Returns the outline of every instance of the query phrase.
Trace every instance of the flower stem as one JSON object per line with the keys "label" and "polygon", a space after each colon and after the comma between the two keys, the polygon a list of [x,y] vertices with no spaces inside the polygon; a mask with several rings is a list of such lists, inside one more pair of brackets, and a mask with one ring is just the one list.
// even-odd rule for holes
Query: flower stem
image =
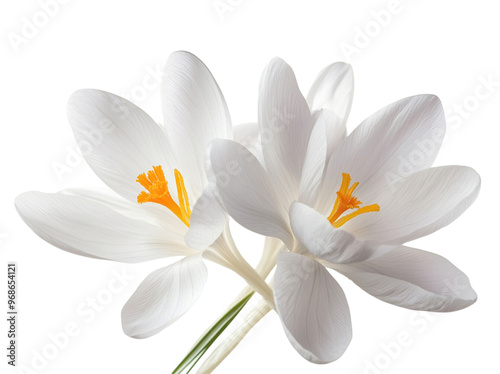
{"label": "flower stem", "polygon": [[203,363],[199,370],[198,369],[197,374],[206,374],[210,373],[227,357],[249,332],[271,309],[267,303],[261,300],[257,306],[248,314],[244,323],[243,323],[224,340],[210,355]]}
{"label": "flower stem", "polygon": [[174,370],[171,374],[179,374],[190,365],[189,372],[203,355],[215,341],[218,337],[228,326],[244,307],[253,295],[255,293],[253,291],[235,305],[220,319],[214,324],[194,346],[181,362]]}
{"label": "flower stem", "polygon": [[[179,374],[190,365],[189,372],[222,332],[226,329],[250,299],[253,294],[252,287],[246,286],[239,294],[235,302],[232,303],[228,309],[203,335],[197,342],[187,355],[171,374]],[[277,256],[283,245],[278,239],[267,237],[265,243],[263,252],[260,260],[255,270],[262,278],[265,283],[265,280],[275,265]],[[221,346],[217,348],[216,352],[223,352],[228,349],[227,353],[216,363],[214,368],[230,353],[250,330],[271,308],[267,302],[259,302],[265,306],[261,311],[268,309],[261,317],[247,324],[248,331],[241,335],[241,340],[235,340],[227,349],[224,345],[225,341]],[[211,359],[215,352],[210,357],[208,361],[215,362],[215,358]],[[251,318],[253,311],[247,318]],[[230,339],[227,343],[231,343]]]}
{"label": "flower stem", "polygon": [[203,253],[204,258],[227,268],[233,271],[239,275],[257,292],[263,297],[272,309],[275,309],[273,291],[267,284],[265,279],[275,264],[275,257],[280,247],[279,242],[266,240],[266,244],[259,264],[257,270],[250,266],[237,249],[230,232],[228,224],[225,229],[218,239],[214,242],[210,248],[206,249]]}

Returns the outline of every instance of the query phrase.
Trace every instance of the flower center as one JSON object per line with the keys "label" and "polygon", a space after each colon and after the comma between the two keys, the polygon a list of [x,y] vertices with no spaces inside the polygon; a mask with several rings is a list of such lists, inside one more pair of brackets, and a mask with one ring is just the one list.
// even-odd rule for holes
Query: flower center
{"label": "flower center", "polygon": [[146,173],[143,173],[138,176],[136,181],[140,183],[148,192],[142,191],[137,197],[137,202],[141,204],[147,202],[154,202],[165,206],[181,220],[186,226],[190,227],[190,217],[191,213],[188,196],[181,173],[176,168],[174,171],[179,205],[174,201],[171,196],[168,189],[168,183],[165,178],[161,165],[157,166],[153,166],[153,170],[148,171],[146,177]]}
{"label": "flower center", "polygon": [[[351,187],[349,187],[351,180],[350,174],[346,173],[342,173],[342,183],[340,188],[337,192],[337,197],[331,213],[328,219],[333,226],[337,228],[341,226],[351,219],[361,214],[371,212],[375,212],[380,210],[379,204],[374,204],[361,207],[362,202],[352,195],[359,182],[354,183]],[[355,209],[357,210],[340,218],[339,218],[344,212],[351,209]]]}

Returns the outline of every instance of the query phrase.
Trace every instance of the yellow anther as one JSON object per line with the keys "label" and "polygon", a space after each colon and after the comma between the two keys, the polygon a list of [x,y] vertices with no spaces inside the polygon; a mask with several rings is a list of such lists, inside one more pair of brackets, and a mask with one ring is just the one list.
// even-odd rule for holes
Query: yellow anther
{"label": "yellow anther", "polygon": [[146,173],[143,173],[138,176],[136,181],[140,183],[148,192],[142,191],[137,198],[137,202],[141,204],[147,202],[154,202],[165,206],[175,214],[185,225],[189,227],[191,211],[189,205],[189,201],[182,174],[176,169],[174,170],[178,197],[179,204],[176,203],[171,196],[168,189],[168,182],[166,181],[161,165],[157,166],[153,166],[153,170],[148,171],[146,177]]}
{"label": "yellow anther", "polygon": [[[359,182],[354,183],[350,188],[351,176],[347,173],[342,173],[342,181],[340,189],[337,193],[337,197],[331,213],[328,219],[333,226],[337,228],[341,226],[351,219],[361,214],[371,212],[379,211],[380,209],[379,204],[374,204],[366,206],[360,208],[361,202],[354,196],[351,195],[359,184]],[[357,210],[340,218],[339,217],[346,211],[351,209],[357,209]]]}

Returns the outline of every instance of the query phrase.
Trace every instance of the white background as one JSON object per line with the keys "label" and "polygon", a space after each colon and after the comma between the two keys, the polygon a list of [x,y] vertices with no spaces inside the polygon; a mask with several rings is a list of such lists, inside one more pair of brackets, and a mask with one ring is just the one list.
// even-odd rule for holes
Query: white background
{"label": "white background", "polygon": [[[53,192],[75,186],[102,187],[87,165],[69,156],[76,146],[66,120],[65,105],[70,93],[81,88],[100,88],[132,99],[160,122],[159,91],[151,72],[159,69],[172,51],[181,49],[193,52],[208,65],[224,93],[235,124],[256,120],[258,84],[261,72],[271,57],[282,56],[294,69],[300,86],[305,93],[320,68],[340,59],[352,63],[355,76],[355,96],[349,123],[350,130],[369,114],[395,100],[418,93],[438,94],[448,114],[449,130],[436,164],[460,164],[474,167],[482,176],[482,191],[476,203],[453,224],[413,245],[445,256],[468,274],[480,300],[467,310],[449,314],[419,314],[380,302],[363,292],[346,279],[337,276],[348,297],[352,314],[354,338],[346,353],[335,363],[318,367],[302,359],[290,345],[275,314],[269,314],[217,370],[221,373],[289,372],[294,373],[455,373],[490,372],[498,367],[498,271],[499,247],[496,237],[498,231],[500,80],[500,26],[496,1],[400,1],[396,7],[389,1],[356,2],[323,0],[305,1],[221,0],[219,4],[230,4],[221,17],[215,9],[213,0],[153,1],[68,1],[44,16],[41,1],[2,2],[0,13],[1,34],[0,139],[1,179],[0,210],[1,258],[0,283],[6,282],[6,262],[16,260],[19,270],[19,320],[18,363],[33,370],[33,359],[44,352],[55,357],[37,363],[45,368],[35,371],[6,369],[6,319],[0,327],[1,373],[170,373],[198,337],[244,284],[235,275],[212,264],[209,269],[209,281],[200,302],[177,323],[148,340],[134,340],[122,334],[119,310],[146,274],[172,260],[133,265],[105,262],[70,255],[43,242],[25,226],[14,210],[13,200],[21,191],[34,190]],[[105,294],[114,270],[134,278],[98,312],[90,316],[87,298]],[[237,229],[242,252],[253,262],[260,250],[261,238]],[[51,336],[63,332],[68,323],[76,325],[79,333],[56,352],[47,351]],[[53,168],[57,163],[66,164],[68,156],[73,161],[69,171],[58,178]],[[39,24],[30,36],[22,33],[26,19]],[[410,343],[398,350],[394,345],[401,333],[407,334]],[[26,38],[15,48],[13,34]],[[384,352],[384,346],[393,346],[392,358]],[[488,88],[481,82],[490,79],[497,84]],[[7,304],[4,285],[0,302]],[[346,53],[346,44],[357,50]]]}

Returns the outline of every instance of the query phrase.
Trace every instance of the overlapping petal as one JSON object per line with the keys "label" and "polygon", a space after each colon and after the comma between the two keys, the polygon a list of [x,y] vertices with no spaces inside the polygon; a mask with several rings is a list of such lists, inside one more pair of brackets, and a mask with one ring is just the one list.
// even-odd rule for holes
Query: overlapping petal
{"label": "overlapping petal", "polygon": [[254,155],[265,168],[265,163],[263,158],[262,147],[261,139],[259,131],[259,125],[256,123],[247,123],[243,124],[240,124],[233,127],[233,140],[242,145],[254,154]]}
{"label": "overlapping petal", "polygon": [[157,333],[174,322],[187,312],[198,299],[203,289],[207,276],[207,269],[200,255],[194,255],[185,258],[169,266],[156,270],[146,277],[122,309],[122,324],[124,332],[128,335],[135,338],[147,338]]}
{"label": "overlapping petal", "polygon": [[318,116],[310,137],[304,162],[299,189],[299,200],[307,204],[314,204],[320,184],[322,180],[325,166],[328,149],[327,134],[325,119],[322,112]]}
{"label": "overlapping petal", "polygon": [[313,259],[299,254],[282,252],[278,257],[274,291],[276,308],[288,338],[296,350],[306,359],[315,363],[328,363],[338,359],[344,352],[352,339],[352,329],[349,309],[344,293],[339,285],[323,266]]}
{"label": "overlapping petal", "polygon": [[476,301],[477,295],[471,286],[468,277],[450,262],[439,255],[413,248],[401,246],[386,247],[380,255],[360,263],[345,265],[339,265],[334,268],[347,276],[360,287],[370,294],[386,302],[410,309],[440,312],[447,312],[459,310],[469,306]]}
{"label": "overlapping petal", "polygon": [[190,219],[190,227],[185,236],[185,243],[191,248],[199,250],[205,249],[209,246],[220,236],[224,229],[227,219],[227,214],[221,202],[215,185],[210,184],[205,189],[193,208]]}
{"label": "overlapping petal", "polygon": [[472,168],[461,166],[444,166],[423,170],[413,174],[402,180],[396,185],[393,194],[390,189],[376,201],[380,206],[380,212],[361,215],[346,223],[343,228],[361,239],[375,240],[389,244],[400,244],[429,234],[449,224],[462,214],[474,201],[478,195],[480,188],[480,176]]}
{"label": "overlapping petal", "polygon": [[236,142],[228,140],[217,139],[212,142],[211,161],[211,166],[215,175],[218,190],[226,210],[237,222],[248,229],[266,236],[271,236],[279,238],[292,247],[293,243],[288,222],[288,214],[284,206],[280,205],[280,201],[268,175],[262,166],[251,152]]}
{"label": "overlapping petal", "polygon": [[438,153],[445,131],[445,118],[443,109],[439,99],[432,95],[418,95],[400,100],[380,110],[363,121],[345,140],[330,157],[327,167],[318,203],[325,215],[330,211],[337,196],[332,192],[339,189],[342,173],[349,173],[354,181],[359,182],[359,186],[356,191],[358,197],[365,203],[371,203],[378,196],[382,195],[387,189],[387,177],[398,175],[405,177],[413,173],[430,167]]}
{"label": "overlapping petal", "polygon": [[307,101],[312,112],[319,110],[325,109],[330,111],[336,115],[345,126],[352,105],[354,86],[354,77],[351,65],[341,62],[336,62],[324,68],[320,73],[312,85],[307,97]]}
{"label": "overlapping petal", "polygon": [[265,165],[270,177],[280,194],[279,198],[289,202],[293,201],[297,194],[310,135],[313,126],[312,117],[308,106],[298,87],[293,71],[283,60],[276,58],[269,63],[262,76],[261,81],[259,99],[259,128]]}
{"label": "overlapping petal", "polygon": [[333,112],[327,109],[322,109],[313,113],[314,123],[317,123],[319,116],[322,116],[324,120],[325,126],[327,145],[327,151],[326,160],[329,160],[332,154],[340,145],[344,141],[347,136],[347,130],[346,125],[344,119],[339,117]]}
{"label": "overlapping petal", "polygon": [[326,217],[305,204],[296,202],[291,205],[290,212],[290,221],[292,229],[295,235],[311,254],[320,259],[333,263],[347,263],[363,261],[373,256],[377,251],[380,246],[376,243],[359,240],[354,236],[344,230],[333,227]]}

